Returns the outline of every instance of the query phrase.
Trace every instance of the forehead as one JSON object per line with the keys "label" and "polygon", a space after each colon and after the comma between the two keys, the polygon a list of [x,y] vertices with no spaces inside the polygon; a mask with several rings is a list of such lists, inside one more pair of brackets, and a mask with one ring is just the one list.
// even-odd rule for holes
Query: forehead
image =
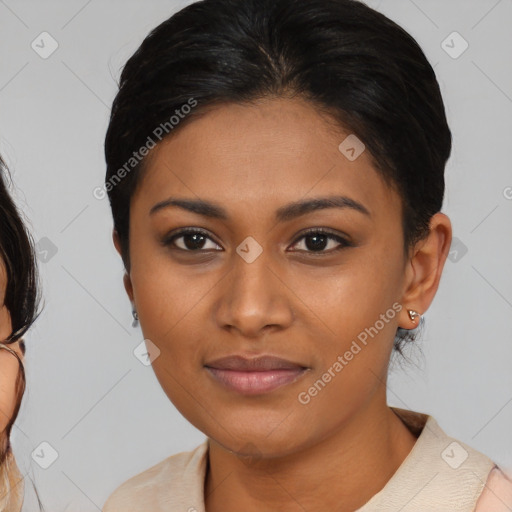
{"label": "forehead", "polygon": [[374,168],[368,151],[364,150],[357,158],[351,160],[338,148],[351,134],[317,111],[314,106],[304,100],[278,98],[262,100],[252,105],[232,104],[222,105],[179,129],[152,150],[145,175],[136,194],[139,203],[160,202],[169,195],[193,198],[208,198],[227,205],[262,208],[272,202],[275,207],[304,197],[331,194],[342,194],[364,204],[370,211],[396,207],[397,199]]}

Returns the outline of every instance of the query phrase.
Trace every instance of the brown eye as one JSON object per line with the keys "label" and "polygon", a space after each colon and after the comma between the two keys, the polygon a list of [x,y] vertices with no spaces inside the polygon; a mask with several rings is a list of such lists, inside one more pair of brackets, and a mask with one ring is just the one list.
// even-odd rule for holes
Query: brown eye
{"label": "brown eye", "polygon": [[[219,247],[204,230],[196,229],[192,229],[183,229],[171,236],[168,236],[162,241],[163,245],[168,246],[187,252],[199,252],[203,250],[211,250],[212,247],[205,247],[206,241],[211,241],[215,247]],[[175,241],[180,240],[180,243]]]}
{"label": "brown eye", "polygon": [[[305,233],[303,233],[301,237],[294,242],[293,246],[297,245],[299,241],[303,240],[305,241],[303,245],[306,249],[298,249],[303,252],[322,253],[331,253],[353,245],[341,236],[325,230],[315,228]],[[330,250],[325,250],[328,246]],[[334,243],[334,248],[332,247]]]}

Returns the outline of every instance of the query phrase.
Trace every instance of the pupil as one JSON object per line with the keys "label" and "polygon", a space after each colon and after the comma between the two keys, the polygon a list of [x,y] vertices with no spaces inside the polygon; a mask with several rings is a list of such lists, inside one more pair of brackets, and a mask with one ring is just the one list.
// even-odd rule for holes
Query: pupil
{"label": "pupil", "polygon": [[[204,235],[196,233],[194,234],[190,234],[185,236],[184,238],[185,246],[189,249],[200,249],[204,243]],[[192,244],[187,243],[187,240],[191,240],[189,239],[193,239],[193,240]],[[199,241],[198,242],[198,238],[203,239]]]}
{"label": "pupil", "polygon": [[[324,249],[326,245],[327,236],[325,235],[320,234],[316,234],[314,235],[310,235],[306,236],[306,245],[309,250],[322,249]],[[308,243],[308,239],[310,240],[314,239],[318,240],[312,244]],[[320,238],[321,242],[319,244],[318,241]]]}

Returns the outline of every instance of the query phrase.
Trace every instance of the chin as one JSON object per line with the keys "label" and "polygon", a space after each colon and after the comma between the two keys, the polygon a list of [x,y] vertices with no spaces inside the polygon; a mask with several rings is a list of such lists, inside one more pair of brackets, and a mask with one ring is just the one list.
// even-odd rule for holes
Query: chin
{"label": "chin", "polygon": [[297,450],[302,443],[294,436],[294,432],[287,429],[278,432],[267,424],[259,426],[253,424],[251,428],[245,428],[239,427],[228,432],[217,426],[209,432],[205,432],[206,435],[227,450],[241,457],[249,457],[253,459],[282,457],[290,454]]}

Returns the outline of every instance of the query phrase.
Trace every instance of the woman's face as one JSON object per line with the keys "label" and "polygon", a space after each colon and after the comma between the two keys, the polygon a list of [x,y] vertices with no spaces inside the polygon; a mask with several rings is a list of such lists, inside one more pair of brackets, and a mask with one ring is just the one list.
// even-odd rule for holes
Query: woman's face
{"label": "woman's face", "polygon": [[[4,431],[12,417],[16,403],[15,384],[19,369],[19,362],[10,352],[4,349],[0,349],[0,434]],[[4,304],[7,282],[7,276],[4,262],[0,260],[0,342],[8,338],[12,331],[12,327],[10,314],[7,308]],[[6,345],[11,349],[15,351],[23,361],[24,357],[18,342]]]}
{"label": "woman's face", "polygon": [[[130,214],[130,273],[124,284],[136,307],[144,336],[157,346],[153,367],[158,379],[171,401],[191,423],[228,449],[240,453],[285,454],[310,446],[329,436],[364,407],[384,407],[387,367],[397,326],[414,327],[405,310],[419,305],[404,302],[414,273],[403,253],[402,211],[400,197],[386,185],[372,167],[368,151],[343,153],[338,147],[350,133],[340,134],[308,104],[299,100],[264,100],[258,106],[225,105],[194,121],[154,148],[146,176],[132,198]],[[253,358],[266,355],[284,359],[291,364],[275,363],[273,372],[237,372],[228,364],[213,361],[230,356]],[[190,208],[171,206],[154,207],[169,198],[213,205]],[[311,208],[296,205],[323,198],[336,198],[338,206]],[[206,235],[183,234],[170,241],[172,235],[182,228],[201,229]],[[326,230],[334,236],[303,233],[310,228]]]}

